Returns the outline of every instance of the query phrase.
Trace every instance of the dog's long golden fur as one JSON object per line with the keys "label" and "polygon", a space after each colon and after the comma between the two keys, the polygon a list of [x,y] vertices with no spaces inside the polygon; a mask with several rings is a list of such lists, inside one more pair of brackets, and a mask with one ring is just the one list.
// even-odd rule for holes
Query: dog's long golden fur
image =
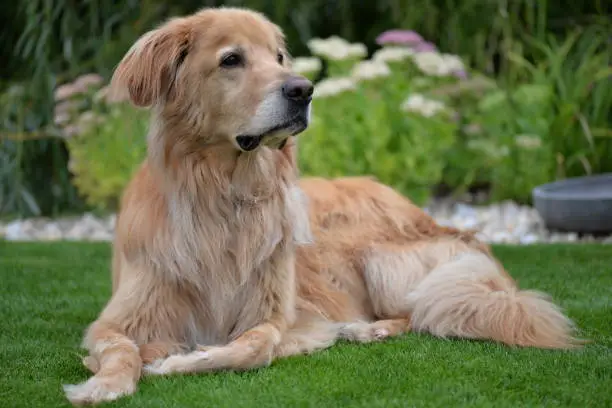
{"label": "dog's long golden fur", "polygon": [[148,157],[124,193],[114,241],[112,298],[88,330],[84,343],[90,354],[84,362],[95,375],[80,385],[65,386],[68,399],[74,403],[97,403],[133,393],[141,375],[253,368],[268,365],[276,357],[309,352],[329,346],[339,337],[367,343],[415,329],[442,336],[495,340],[510,345],[556,348],[573,347],[572,323],[540,293],[521,291],[486,246],[469,233],[437,225],[429,216],[390,188],[368,178],[314,179],[297,180],[296,137],[307,121],[312,85],[291,73],[281,31],[260,14],[240,9],[208,9],[187,17],[174,19],[143,36],[124,57],[113,76],[113,88],[127,91],[134,105],[152,108]]}

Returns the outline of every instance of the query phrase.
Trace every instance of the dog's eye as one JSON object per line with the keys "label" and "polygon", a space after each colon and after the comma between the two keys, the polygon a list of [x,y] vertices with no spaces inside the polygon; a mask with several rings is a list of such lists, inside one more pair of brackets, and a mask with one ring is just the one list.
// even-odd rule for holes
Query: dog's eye
{"label": "dog's eye", "polygon": [[280,65],[283,65],[284,61],[284,57],[283,53],[279,52],[277,55],[277,60]]}
{"label": "dog's eye", "polygon": [[222,58],[220,66],[224,67],[229,68],[238,66],[243,64],[243,59],[241,55],[237,53],[230,53]]}

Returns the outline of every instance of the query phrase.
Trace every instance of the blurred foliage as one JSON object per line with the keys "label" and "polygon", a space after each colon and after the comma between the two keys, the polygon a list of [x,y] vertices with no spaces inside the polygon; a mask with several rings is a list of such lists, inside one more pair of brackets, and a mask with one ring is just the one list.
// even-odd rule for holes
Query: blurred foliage
{"label": "blurred foliage", "polygon": [[[504,53],[530,36],[542,42],[548,34],[563,35],[573,28],[592,24],[609,24],[610,5],[603,0],[580,2],[569,0],[550,1],[546,0],[381,0],[374,2],[354,0],[179,0],[172,2],[156,0],[82,0],[31,0],[5,5],[0,15],[5,24],[2,37],[1,55],[14,55],[12,71],[6,71],[6,77],[49,74],[58,77],[73,76],[91,70],[108,75],[116,63],[138,36],[169,17],[193,12],[201,8],[223,5],[249,7],[263,12],[286,31],[291,50],[296,56],[307,53],[306,42],[311,38],[339,35],[353,42],[362,42],[372,49],[375,45],[374,40],[380,32],[394,27],[415,30],[447,52],[461,55],[475,68],[491,73],[495,70],[507,68]],[[524,54],[530,59],[535,48],[522,44]]]}
{"label": "blurred foliage", "polygon": [[511,198],[526,201],[530,198],[531,188],[554,179],[597,173],[612,172],[612,132],[610,128],[612,108],[612,67],[604,33],[586,32],[574,32],[562,44],[554,40],[536,43],[544,54],[535,65],[514,54],[509,55],[512,67],[527,78],[526,83],[515,88],[509,93],[494,93],[480,103],[481,114],[488,118],[483,124],[491,138],[507,148],[513,153],[504,157],[493,169],[493,198],[498,199]]}
{"label": "blurred foliage", "polygon": [[[350,175],[372,175],[407,195],[418,204],[425,204],[430,197],[432,187],[441,181],[447,152],[454,142],[457,126],[450,111],[443,110],[431,115],[420,114],[419,110],[425,108],[422,103],[417,103],[413,112],[408,112],[401,107],[409,94],[416,91],[414,82],[425,77],[411,61],[373,62],[375,68],[370,70],[373,77],[355,81],[355,89],[340,90],[339,85],[356,72],[351,72],[360,61],[356,59],[347,61],[327,60],[327,65],[334,76],[326,80],[328,92],[319,96],[315,93],[312,114],[312,123],[308,130],[299,136],[299,164],[302,174],[335,177]],[[457,82],[454,77],[429,77],[427,85],[432,86]],[[386,75],[383,67],[389,67],[390,72]]]}
{"label": "blurred foliage", "polygon": [[[515,51],[508,54],[508,68],[515,79],[511,86],[501,79],[494,83],[476,80],[481,78],[475,70],[471,73],[472,79],[454,84],[431,75],[424,77],[410,66],[394,67],[394,74],[374,86],[379,96],[359,97],[360,93],[335,96],[332,103],[315,99],[313,127],[301,138],[301,167],[309,174],[339,175],[348,173],[373,174],[419,201],[428,194],[416,194],[411,187],[426,173],[423,186],[445,185],[457,194],[475,186],[489,186],[492,200],[512,199],[521,202],[531,202],[531,190],[538,185],[555,179],[607,172],[612,172],[612,86],[611,47],[605,27],[594,25],[584,29],[575,29],[562,42],[551,36],[542,41],[532,37],[528,41],[541,54],[535,63]],[[443,116],[414,118],[401,112],[396,92],[405,97],[418,93],[442,102],[455,113],[456,126]],[[442,163],[443,172],[430,170]],[[412,126],[402,127],[403,121]]]}
{"label": "blurred foliage", "polygon": [[37,216],[72,211],[78,211],[84,209],[81,201],[66,169],[68,158],[68,152],[64,143],[61,139],[46,138],[42,140],[26,140],[22,141],[4,140],[0,145],[0,214]]}
{"label": "blurred foliage", "polygon": [[[580,29],[559,44],[554,39],[536,44],[545,54],[536,65],[515,54],[511,55],[512,67],[524,82],[514,87],[505,87],[471,69],[466,80],[448,73],[441,75],[432,64],[422,64],[441,54],[415,54],[396,60],[386,60],[376,55],[365,63],[370,67],[364,71],[362,57],[354,56],[339,60],[324,55],[344,52],[328,45],[321,58],[327,67],[332,76],[317,84],[311,127],[299,137],[299,165],[304,175],[335,176],[369,174],[396,188],[420,204],[425,204],[432,194],[432,186],[444,184],[459,192],[478,184],[490,185],[493,200],[511,199],[529,202],[532,188],[557,177],[612,171],[612,138],[609,115],[612,110],[612,94],[608,91],[612,70],[608,63],[609,56],[598,33]],[[145,154],[145,135],[148,116],[144,111],[123,105],[106,116],[103,126],[94,127],[69,143],[73,159],[83,165],[73,168],[80,192],[97,208],[113,209],[124,187]],[[311,78],[318,77],[317,67],[314,72],[304,72]],[[116,158],[112,163],[107,160],[107,154]]]}
{"label": "blurred foliage", "polygon": [[14,214],[37,215],[56,213],[62,211],[81,209],[81,203],[67,171],[68,152],[62,139],[48,136],[53,135],[53,131],[44,127],[40,117],[32,111],[30,101],[32,100],[31,89],[16,84],[0,95],[0,116],[2,120],[0,151],[0,214]]}
{"label": "blurred foliage", "polygon": [[[374,40],[380,32],[394,27],[416,30],[444,51],[460,55],[472,68],[494,77],[503,89],[511,89],[523,83],[546,87],[551,92],[550,107],[542,109],[548,127],[540,137],[554,154],[536,158],[545,168],[537,179],[572,176],[610,170],[605,158],[610,156],[610,78],[594,68],[610,66],[612,28],[608,1],[600,0],[587,2],[538,0],[382,0],[369,2],[358,0],[179,0],[172,2],[157,0],[29,0],[5,4],[0,12],[0,55],[5,63],[0,68],[0,110],[3,114],[0,170],[1,212],[16,212],[20,214],[48,214],[83,205],[72,186],[64,142],[55,138],[57,131],[53,119],[55,104],[53,91],[57,86],[85,72],[96,72],[108,78],[117,62],[137,37],[168,17],[192,12],[202,7],[223,5],[248,7],[262,11],[286,30],[291,52],[295,55],[308,54],[307,41],[311,38],[339,35],[353,42],[364,42],[371,52],[375,47]],[[476,146],[488,146],[523,129],[519,117],[505,121],[480,123],[487,141],[464,143],[468,136],[458,131],[451,148],[456,154],[446,156],[443,180],[453,188],[464,188],[474,183],[489,183],[502,176],[479,172],[506,165],[507,160],[499,162],[491,156],[479,154]],[[515,180],[518,186],[498,195],[523,197],[530,182]],[[564,55],[564,38],[578,28],[582,30]],[[474,104],[466,104],[465,121],[469,115],[486,115]],[[509,100],[492,109],[504,110],[516,105],[508,95]],[[388,135],[395,139],[402,125]],[[590,81],[598,74],[603,76],[591,86]],[[371,164],[355,171],[371,171]],[[505,136],[488,136],[503,131]],[[17,100],[14,89],[20,89]]]}
{"label": "blurred foliage", "polygon": [[74,183],[89,205],[98,210],[117,209],[122,191],[127,184],[133,173],[146,156],[146,132],[148,127],[149,115],[148,111],[119,104],[106,109],[98,108],[94,110],[95,114],[105,117],[103,121],[92,123],[80,134],[67,140],[71,155],[69,168],[74,175]]}
{"label": "blurred foliage", "polygon": [[518,78],[517,85],[500,89],[481,98],[473,110],[467,110],[465,119],[471,124],[461,136],[451,155],[445,178],[447,185],[466,187],[474,183],[490,183],[492,187],[492,198],[498,200],[509,198],[521,201],[529,201],[532,187],[556,179],[608,172],[612,172],[612,87],[611,46],[602,27],[594,26],[584,30],[576,29],[562,43],[551,37],[546,41],[530,40],[542,53],[534,64],[517,53],[510,53],[508,57],[511,71]]}

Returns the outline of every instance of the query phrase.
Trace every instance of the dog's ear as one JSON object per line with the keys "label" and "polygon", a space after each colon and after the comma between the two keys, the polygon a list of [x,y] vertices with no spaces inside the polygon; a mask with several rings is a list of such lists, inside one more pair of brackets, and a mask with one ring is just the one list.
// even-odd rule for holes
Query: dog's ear
{"label": "dog's ear", "polygon": [[151,106],[162,98],[167,98],[176,85],[175,81],[178,70],[189,52],[192,41],[193,34],[189,25],[183,19],[176,19],[168,22],[162,26],[145,34],[133,45],[120,62],[115,70],[111,83],[111,91],[121,96],[127,96],[137,106],[144,107]]}

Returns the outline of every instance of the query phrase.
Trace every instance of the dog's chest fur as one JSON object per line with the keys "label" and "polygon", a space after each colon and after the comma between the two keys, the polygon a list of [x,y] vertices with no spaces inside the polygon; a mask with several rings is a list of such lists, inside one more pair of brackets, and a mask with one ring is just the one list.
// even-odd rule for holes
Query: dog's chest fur
{"label": "dog's chest fur", "polygon": [[[173,244],[167,251],[168,256],[164,263],[169,266],[169,272],[179,280],[192,309],[186,318],[183,337],[190,344],[213,344],[223,342],[258,323],[261,316],[257,307],[261,302],[261,281],[273,278],[269,274],[294,273],[271,267],[276,258],[286,256],[292,252],[295,245],[311,241],[305,196],[294,183],[293,177],[282,173],[268,161],[256,157],[238,163],[227,185],[209,186],[196,196],[178,190],[169,207],[170,220],[169,231]],[[208,189],[217,187],[217,191],[213,192]]]}

